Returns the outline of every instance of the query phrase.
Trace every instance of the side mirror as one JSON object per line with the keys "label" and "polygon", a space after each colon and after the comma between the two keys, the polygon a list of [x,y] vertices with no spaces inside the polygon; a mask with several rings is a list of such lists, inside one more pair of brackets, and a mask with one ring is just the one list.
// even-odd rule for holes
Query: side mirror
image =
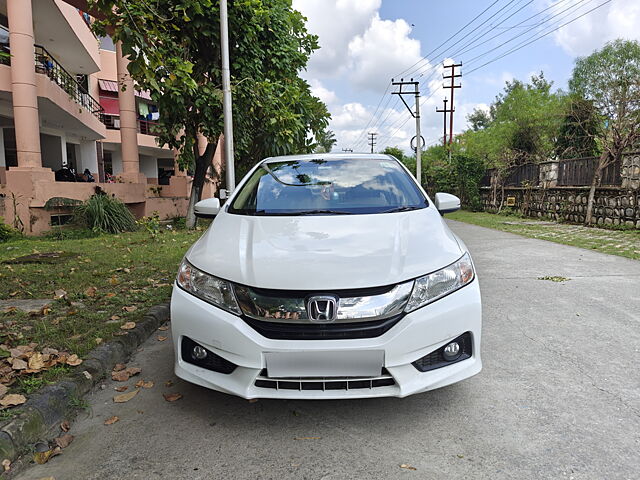
{"label": "side mirror", "polygon": [[213,218],[219,213],[220,209],[220,200],[214,197],[202,200],[196,203],[194,207],[194,212],[197,218]]}
{"label": "side mirror", "polygon": [[451,194],[445,193],[436,193],[434,203],[439,212],[443,215],[447,213],[451,213],[456,211],[460,209],[461,204],[460,199],[456,196]]}

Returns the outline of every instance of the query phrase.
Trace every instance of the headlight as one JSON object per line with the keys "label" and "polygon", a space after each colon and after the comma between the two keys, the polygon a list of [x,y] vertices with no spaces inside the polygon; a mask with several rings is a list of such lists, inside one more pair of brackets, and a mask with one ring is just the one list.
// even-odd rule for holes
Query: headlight
{"label": "headlight", "polygon": [[200,299],[235,314],[240,315],[241,313],[230,283],[215,277],[199,270],[193,266],[185,259],[180,266],[176,281],[179,286]]}
{"label": "headlight", "polygon": [[421,307],[438,299],[462,287],[471,282],[474,278],[474,272],[472,263],[469,255],[466,252],[461,258],[452,264],[440,270],[419,278],[415,280],[414,287],[410,298],[404,310],[409,312]]}

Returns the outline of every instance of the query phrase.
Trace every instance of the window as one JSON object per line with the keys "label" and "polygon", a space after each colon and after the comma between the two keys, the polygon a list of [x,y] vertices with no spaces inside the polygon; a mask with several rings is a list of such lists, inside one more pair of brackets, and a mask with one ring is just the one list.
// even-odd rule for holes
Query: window
{"label": "window", "polygon": [[369,214],[426,208],[427,200],[411,177],[394,158],[376,158],[338,159],[304,159],[263,163],[251,176],[238,193],[229,209],[229,213],[249,215],[296,215],[319,214]]}

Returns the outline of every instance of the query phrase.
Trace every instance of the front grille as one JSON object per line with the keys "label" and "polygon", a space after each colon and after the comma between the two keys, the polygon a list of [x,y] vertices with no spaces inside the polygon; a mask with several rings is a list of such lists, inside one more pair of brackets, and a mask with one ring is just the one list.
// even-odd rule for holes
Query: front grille
{"label": "front grille", "polygon": [[308,323],[303,324],[295,323],[278,323],[258,320],[244,316],[242,318],[246,323],[263,336],[271,339],[302,340],[358,339],[379,337],[400,321],[402,314],[387,319],[355,323],[316,324]]}
{"label": "front grille", "polygon": [[413,362],[412,365],[419,371],[424,372],[432,370],[465,360],[471,357],[472,353],[472,342],[470,332],[467,332],[451,341],[459,343],[460,347],[460,356],[456,359],[452,361],[446,360],[443,355],[443,351],[446,345],[436,350]]}
{"label": "front grille", "polygon": [[395,380],[384,367],[380,376],[376,377],[347,377],[343,378],[327,377],[317,378],[313,377],[285,378],[270,378],[266,369],[263,369],[255,382],[255,387],[279,390],[290,390],[305,391],[310,390],[321,391],[352,390],[373,389],[381,387],[386,387],[395,385]]}

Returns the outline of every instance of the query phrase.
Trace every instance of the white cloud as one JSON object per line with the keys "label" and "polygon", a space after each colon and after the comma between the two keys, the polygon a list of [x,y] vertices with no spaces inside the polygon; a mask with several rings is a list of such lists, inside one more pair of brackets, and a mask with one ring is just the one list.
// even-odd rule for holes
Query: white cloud
{"label": "white cloud", "polygon": [[420,50],[420,42],[409,37],[412,29],[405,20],[399,19],[394,21],[381,19],[376,13],[367,29],[360,35],[355,36],[349,43],[348,48],[350,63],[350,78],[356,86],[367,88],[378,91],[384,89],[391,77],[417,62],[421,59]]}
{"label": "white cloud", "polygon": [[324,87],[320,81],[316,79],[309,79],[310,89],[312,94],[317,97],[329,107],[329,110],[337,101],[338,103],[338,98],[334,91],[328,89]]}
{"label": "white cloud", "polygon": [[293,7],[307,17],[307,27],[308,31],[318,36],[320,47],[312,56],[308,66],[309,74],[314,77],[324,77],[331,76],[346,68],[348,63],[348,49],[350,41],[368,28],[381,5],[381,0],[293,0]]}
{"label": "white cloud", "polygon": [[[582,56],[589,55],[593,50],[601,48],[607,42],[619,38],[640,40],[640,2],[636,0],[616,0],[564,27],[554,34],[555,42],[569,54],[573,56]],[[583,13],[594,7],[586,6],[578,12]]]}

